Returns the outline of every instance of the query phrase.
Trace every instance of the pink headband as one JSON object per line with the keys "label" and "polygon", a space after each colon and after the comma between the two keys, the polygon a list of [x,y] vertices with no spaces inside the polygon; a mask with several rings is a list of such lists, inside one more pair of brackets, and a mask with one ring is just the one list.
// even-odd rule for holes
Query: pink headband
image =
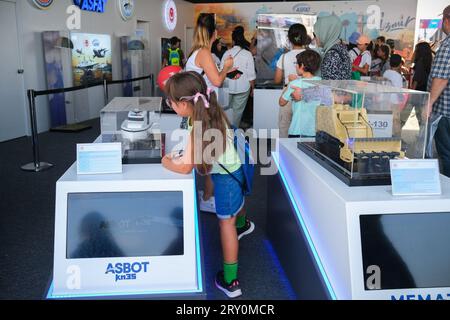
{"label": "pink headband", "polygon": [[210,96],[211,92],[215,91],[211,88],[209,86],[207,89],[207,95],[209,100],[210,98]]}
{"label": "pink headband", "polygon": [[[209,108],[209,103],[207,98],[202,93],[198,92],[197,91],[196,95],[193,96],[193,100],[195,104],[196,104],[199,98],[202,98],[204,103],[205,108]],[[208,95],[209,97],[209,94]]]}
{"label": "pink headband", "polygon": [[207,101],[210,99],[210,95],[214,90],[208,87],[207,90],[207,97],[209,98],[206,98],[206,96],[200,92],[198,92],[193,96],[186,96],[180,97],[180,101],[183,100],[189,101],[192,99],[195,105],[197,103],[199,98],[200,98],[203,100],[205,108],[209,108],[210,106],[209,102]]}

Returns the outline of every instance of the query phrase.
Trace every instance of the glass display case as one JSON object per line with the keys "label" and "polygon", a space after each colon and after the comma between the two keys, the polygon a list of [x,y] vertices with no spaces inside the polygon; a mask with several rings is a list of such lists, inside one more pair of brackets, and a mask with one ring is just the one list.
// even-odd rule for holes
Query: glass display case
{"label": "glass display case", "polygon": [[298,148],[304,152],[350,186],[379,185],[390,184],[390,173],[389,160],[402,158],[417,159],[424,158],[427,141],[427,121],[426,112],[429,102],[429,93],[391,87],[378,84],[359,81],[344,81],[328,80],[326,81],[308,81],[309,87],[302,89],[302,98],[312,110],[315,120],[315,139],[302,139],[298,144]]}
{"label": "glass display case", "polygon": [[290,44],[288,38],[288,31],[290,26],[297,23],[303,24],[307,30],[309,36],[313,39],[313,26],[317,19],[317,15],[297,14],[258,14],[257,49],[257,54],[255,60],[255,66],[258,71],[256,82],[257,86],[263,88],[268,88],[277,87],[273,83],[276,67],[276,63],[282,54],[290,50]]}
{"label": "glass display case", "polygon": [[101,131],[101,138],[102,142],[122,142],[122,155],[124,164],[139,163],[159,163],[164,155],[165,134],[161,133],[159,125],[161,112],[161,97],[116,97],[106,106],[100,111]]}

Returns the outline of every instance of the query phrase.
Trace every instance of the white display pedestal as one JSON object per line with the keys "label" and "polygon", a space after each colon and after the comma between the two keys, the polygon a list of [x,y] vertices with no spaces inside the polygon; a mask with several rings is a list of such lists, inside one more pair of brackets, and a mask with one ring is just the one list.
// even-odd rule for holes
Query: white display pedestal
{"label": "white display pedestal", "polygon": [[[183,175],[175,173],[163,168],[161,164],[139,164],[123,165],[123,172],[119,174],[85,175],[77,175],[75,162],[56,183],[54,266],[52,280],[46,296],[47,299],[157,299],[165,298],[204,299],[206,295],[196,190],[195,174]],[[175,115],[162,114],[160,128],[168,137],[166,149],[170,150],[174,142],[170,142],[170,133],[179,127],[181,118]],[[95,142],[102,141],[100,136]]]}
{"label": "white display pedestal", "polygon": [[[438,196],[406,197],[396,197],[392,195],[391,186],[349,187],[297,148],[298,139],[280,139],[279,154],[274,155],[279,171],[277,175],[269,177],[268,206],[268,233],[294,289],[301,299],[402,299],[424,297],[437,298],[449,295],[450,285],[446,284],[449,279],[443,279],[441,287],[420,288],[418,284],[428,277],[427,271],[415,270],[414,265],[422,259],[413,255],[414,247],[410,253],[404,253],[407,249],[391,247],[392,252],[398,250],[395,254],[389,253],[401,264],[408,266],[402,269],[415,277],[417,287],[408,287],[385,290],[365,290],[365,280],[367,276],[367,270],[363,270],[363,254],[360,219],[370,215],[379,215],[383,217],[419,215],[422,220],[438,215],[446,218],[441,221],[449,221],[450,207],[450,179],[441,175],[442,195]],[[424,228],[419,235],[416,229],[407,231],[408,239],[399,239],[398,243],[407,243],[418,238],[425,238],[433,233],[433,229]],[[432,266],[450,261],[450,250],[440,251],[443,261],[430,261]],[[387,240],[385,244],[380,243],[380,249],[389,245]],[[383,268],[381,268],[381,277],[383,283]],[[376,253],[383,256],[384,250]],[[399,279],[405,275],[397,273]],[[441,279],[434,279],[438,284]]]}
{"label": "white display pedestal", "polygon": [[254,89],[254,98],[253,127],[255,130],[264,129],[278,129],[278,117],[280,108],[278,102],[282,92],[282,89]]}

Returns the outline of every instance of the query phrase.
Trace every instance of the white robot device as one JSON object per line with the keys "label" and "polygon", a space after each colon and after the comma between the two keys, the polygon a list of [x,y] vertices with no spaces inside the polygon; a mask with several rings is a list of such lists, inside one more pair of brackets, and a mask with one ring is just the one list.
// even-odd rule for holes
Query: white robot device
{"label": "white robot device", "polygon": [[122,137],[124,141],[127,140],[133,142],[147,139],[149,134],[149,130],[152,125],[149,121],[149,115],[147,111],[143,111],[138,109],[133,109],[135,110],[129,112],[127,119],[122,122],[121,129]]}

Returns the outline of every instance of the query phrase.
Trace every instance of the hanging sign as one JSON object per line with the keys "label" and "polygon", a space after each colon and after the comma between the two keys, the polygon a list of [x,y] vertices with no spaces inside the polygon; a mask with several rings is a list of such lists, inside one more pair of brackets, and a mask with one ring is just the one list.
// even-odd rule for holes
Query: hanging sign
{"label": "hanging sign", "polygon": [[38,8],[43,10],[47,9],[53,4],[53,0],[33,0],[33,2]]}
{"label": "hanging sign", "polygon": [[73,3],[77,6],[82,10],[96,12],[100,13],[104,13],[107,2],[107,0],[73,0]]}
{"label": "hanging sign", "polygon": [[124,20],[129,20],[134,16],[135,8],[135,1],[133,0],[117,0],[118,2],[119,10],[121,15]]}
{"label": "hanging sign", "polygon": [[166,28],[170,31],[174,30],[177,24],[177,10],[175,2],[172,0],[167,0],[164,2],[163,9],[163,17]]}

